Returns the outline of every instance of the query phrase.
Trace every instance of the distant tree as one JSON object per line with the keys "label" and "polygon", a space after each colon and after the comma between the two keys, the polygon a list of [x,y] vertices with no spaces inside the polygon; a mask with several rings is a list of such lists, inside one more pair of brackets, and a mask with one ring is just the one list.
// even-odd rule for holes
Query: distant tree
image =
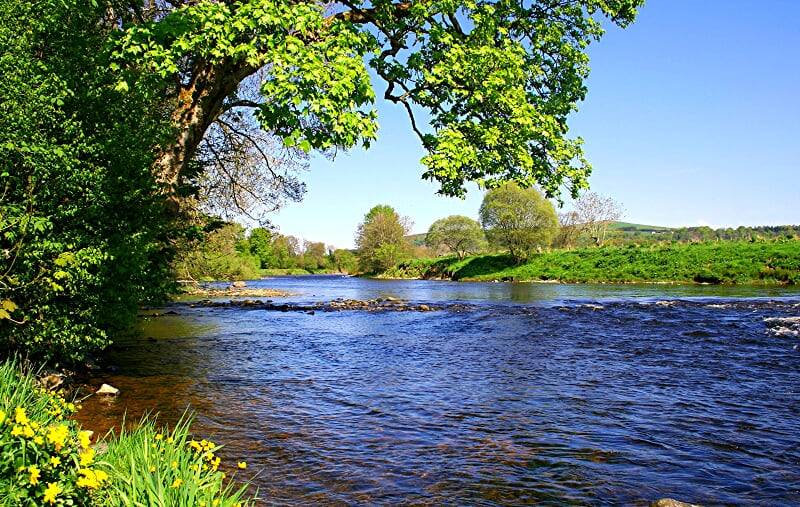
{"label": "distant tree", "polygon": [[274,264],[267,267],[279,268],[283,269],[297,267],[297,258],[299,254],[299,243],[296,237],[290,236],[276,235],[273,240],[272,245],[274,260]]}
{"label": "distant tree", "polygon": [[363,270],[369,272],[383,271],[397,263],[408,251],[408,244],[404,237],[410,232],[410,223],[408,219],[402,219],[398,213],[391,207],[387,205],[379,205],[374,207],[365,215],[364,220],[358,227],[356,234],[356,243],[358,251],[359,262]]}
{"label": "distant tree", "polygon": [[260,264],[259,258],[240,248],[245,238],[245,232],[243,227],[236,223],[221,223],[217,222],[210,225],[203,238],[181,253],[174,263],[174,269],[179,277],[194,280],[225,280],[250,279],[257,278],[259,274],[257,270]]}
{"label": "distant tree", "polygon": [[345,249],[335,249],[330,255],[330,261],[333,268],[340,273],[355,273],[358,269],[358,260],[356,256],[352,251]]}
{"label": "distant tree", "polygon": [[435,221],[430,227],[425,239],[426,245],[433,249],[440,249],[444,247],[449,251],[455,253],[462,260],[468,253],[477,253],[486,245],[485,236],[480,224],[476,221],[466,216],[454,215]]}
{"label": "distant tree", "polygon": [[314,242],[304,241],[304,250],[302,258],[302,267],[309,270],[314,270],[321,269],[326,267],[326,249],[324,243],[320,242]]}
{"label": "distant tree", "polygon": [[558,232],[554,240],[554,244],[561,248],[571,248],[575,246],[584,230],[584,227],[577,212],[573,211],[558,214],[559,228]]}
{"label": "distant tree", "polygon": [[484,197],[480,210],[480,218],[488,239],[492,245],[507,249],[518,263],[527,259],[535,249],[549,246],[558,228],[558,220],[553,206],[540,192],[532,188],[524,189],[513,183],[509,183],[488,191]]}
{"label": "distant tree", "polygon": [[272,246],[272,234],[268,229],[259,227],[252,230],[248,239],[250,253],[259,259],[261,268],[266,268],[275,264],[275,258]]}
{"label": "distant tree", "polygon": [[621,205],[616,201],[609,197],[598,194],[594,192],[585,192],[575,203],[575,210],[579,220],[594,242],[598,246],[602,245],[605,240],[608,228],[611,223],[620,219],[623,213]]}

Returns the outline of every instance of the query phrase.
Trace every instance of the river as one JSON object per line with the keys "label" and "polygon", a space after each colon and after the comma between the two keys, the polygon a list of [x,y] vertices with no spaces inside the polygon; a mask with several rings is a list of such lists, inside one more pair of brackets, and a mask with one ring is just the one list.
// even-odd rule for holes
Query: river
{"label": "river", "polygon": [[670,497],[705,504],[800,505],[800,318],[800,293],[779,289],[737,287],[467,283],[428,281],[383,281],[333,276],[276,278],[248,283],[250,287],[276,288],[295,293],[285,301],[303,304],[340,298],[366,299],[391,296],[419,303],[462,303],[460,311],[408,312],[279,312],[237,307],[207,308],[178,303],[142,319],[138,335],[119,338],[108,356],[115,369],[91,380],[119,386],[123,395],[110,402],[94,397],[85,401],[81,422],[101,431],[119,422],[125,412],[130,420],[152,409],[167,423],[176,420],[188,406],[197,413],[195,431],[227,446],[224,455],[250,463],[246,472],[267,504],[404,505],[645,504],[657,498]]}

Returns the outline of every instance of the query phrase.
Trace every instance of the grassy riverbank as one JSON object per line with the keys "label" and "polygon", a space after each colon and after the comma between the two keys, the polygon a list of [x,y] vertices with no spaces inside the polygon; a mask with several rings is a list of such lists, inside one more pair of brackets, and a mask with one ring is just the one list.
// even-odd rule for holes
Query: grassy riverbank
{"label": "grassy riverbank", "polygon": [[795,240],[768,242],[716,242],[643,246],[612,246],[566,250],[555,250],[535,255],[526,264],[516,265],[509,255],[501,254],[473,256],[460,260],[454,257],[412,260],[401,264],[379,275],[386,278],[414,278],[494,281],[554,281],[584,283],[706,283],[729,284],[760,284],[771,285],[800,283],[800,241]]}
{"label": "grassy riverbank", "polygon": [[180,422],[170,431],[158,428],[152,419],[146,420],[134,429],[92,442],[92,433],[69,418],[79,407],[56,394],[41,388],[31,371],[22,367],[16,360],[0,362],[0,506],[76,505],[81,506],[174,505],[184,506],[215,505],[228,507],[252,505],[255,501],[247,495],[247,485],[237,485],[220,470],[220,460],[215,454],[219,446],[205,440],[191,440],[189,418]]}

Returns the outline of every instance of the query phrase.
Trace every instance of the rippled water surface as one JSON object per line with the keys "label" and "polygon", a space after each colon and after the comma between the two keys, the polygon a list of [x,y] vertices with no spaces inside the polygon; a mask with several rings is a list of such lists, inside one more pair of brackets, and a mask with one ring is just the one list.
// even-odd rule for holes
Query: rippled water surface
{"label": "rippled water surface", "polygon": [[242,308],[195,308],[179,303],[142,322],[140,336],[120,339],[108,359],[119,369],[92,380],[121,387],[123,395],[112,403],[91,399],[84,404],[83,421],[99,430],[148,410],[158,410],[166,421],[176,420],[188,405],[198,412],[197,431],[226,445],[229,456],[248,460],[248,470],[266,503],[289,504],[600,504],[642,504],[666,496],[707,504],[800,505],[800,318],[800,297],[795,291],[740,288],[457,283],[410,281],[375,281],[338,277],[296,277],[251,282],[249,286],[285,289],[296,294],[287,301],[302,303],[342,298],[365,299],[392,296],[423,303],[466,302],[466,310],[427,312],[279,312]]}

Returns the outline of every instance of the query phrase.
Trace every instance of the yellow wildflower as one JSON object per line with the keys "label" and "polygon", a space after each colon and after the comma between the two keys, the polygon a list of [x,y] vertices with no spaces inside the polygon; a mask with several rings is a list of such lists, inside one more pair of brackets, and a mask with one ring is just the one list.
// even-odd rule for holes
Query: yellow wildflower
{"label": "yellow wildflower", "polygon": [[15,410],[15,422],[19,424],[26,425],[29,421],[27,417],[26,410],[24,407],[17,407]]}
{"label": "yellow wildflower", "polygon": [[173,443],[174,441],[173,437],[171,437],[171,436],[166,439],[167,444],[168,443]]}
{"label": "yellow wildflower", "polygon": [[22,436],[23,432],[23,428],[22,427],[18,425],[14,425],[13,429],[12,427],[11,435],[15,437],[20,436]]}
{"label": "yellow wildflower", "polygon": [[171,466],[173,469],[177,469],[178,465],[178,462],[176,461],[172,461]]}
{"label": "yellow wildflower", "polygon": [[39,480],[41,473],[37,466],[32,465],[28,467],[28,471],[30,475],[29,477],[29,481],[31,485],[35,485],[39,483]]}
{"label": "yellow wildflower", "polygon": [[212,505],[215,507],[219,506],[220,504],[220,500],[218,499],[214,499]]}
{"label": "yellow wildflower", "polygon": [[79,474],[81,475],[76,482],[77,487],[85,487],[91,489],[95,489],[101,486],[100,481],[97,475],[93,470],[87,468],[83,468],[79,470]]}
{"label": "yellow wildflower", "polygon": [[44,439],[40,436],[38,435],[33,438],[34,443],[39,446],[43,445],[44,441]]}
{"label": "yellow wildflower", "polygon": [[95,473],[96,478],[98,482],[102,484],[103,482],[107,481],[109,477],[108,475],[105,471],[101,470],[96,470]]}
{"label": "yellow wildflower", "polygon": [[95,454],[94,449],[89,448],[79,453],[80,463],[83,466],[90,465],[93,461]]}
{"label": "yellow wildflower", "polygon": [[188,444],[190,447],[196,451],[200,451],[201,450],[201,446],[200,443],[194,440],[191,440]]}
{"label": "yellow wildflower", "polygon": [[160,433],[155,435],[155,440],[158,441],[162,440],[163,439],[163,435]]}
{"label": "yellow wildflower", "polygon": [[7,417],[5,412],[2,410],[0,410],[0,425],[1,425],[5,422],[6,418]]}
{"label": "yellow wildflower", "polygon": [[51,427],[47,435],[48,442],[52,443],[57,451],[61,450],[69,434],[68,427],[64,424],[59,424],[59,425]]}
{"label": "yellow wildflower", "polygon": [[44,501],[50,504],[54,504],[58,496],[63,490],[58,483],[52,482],[46,484],[47,486],[44,492]]}
{"label": "yellow wildflower", "polygon": [[34,429],[30,426],[24,426],[23,429],[23,434],[26,438],[30,438],[34,437],[35,434]]}
{"label": "yellow wildflower", "polygon": [[183,482],[183,480],[179,478],[176,478],[172,484],[171,486],[172,488],[176,488],[180,487]]}
{"label": "yellow wildflower", "polygon": [[240,461],[237,465],[239,469],[246,469],[247,467],[247,463],[243,461],[241,463]]}
{"label": "yellow wildflower", "polygon": [[91,441],[91,437],[93,433],[92,431],[81,431],[78,436],[79,442],[83,449],[87,449],[90,445]]}
{"label": "yellow wildflower", "polygon": [[61,461],[59,457],[55,456],[50,458],[50,462],[51,466],[56,467],[58,467],[61,463]]}
{"label": "yellow wildflower", "polygon": [[156,471],[156,467],[151,465],[149,469],[149,470],[151,473]]}

